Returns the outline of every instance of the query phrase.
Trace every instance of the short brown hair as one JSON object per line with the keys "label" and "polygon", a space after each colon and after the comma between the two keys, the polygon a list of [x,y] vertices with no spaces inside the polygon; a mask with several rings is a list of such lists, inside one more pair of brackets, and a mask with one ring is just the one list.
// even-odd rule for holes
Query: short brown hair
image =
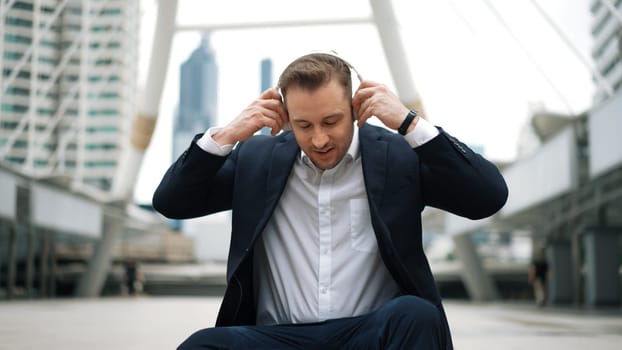
{"label": "short brown hair", "polygon": [[298,58],[288,65],[282,73],[278,82],[278,87],[284,99],[288,88],[294,86],[312,91],[328,83],[335,78],[340,85],[344,87],[344,91],[347,97],[352,98],[352,85],[350,64],[335,55],[324,53],[312,53]]}

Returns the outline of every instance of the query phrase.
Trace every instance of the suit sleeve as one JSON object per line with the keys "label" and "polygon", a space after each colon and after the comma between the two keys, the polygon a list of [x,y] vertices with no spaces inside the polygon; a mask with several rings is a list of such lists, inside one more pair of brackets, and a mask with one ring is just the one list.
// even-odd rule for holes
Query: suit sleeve
{"label": "suit sleeve", "polygon": [[508,198],[508,189],[505,181],[496,166],[441,129],[439,127],[440,133],[434,139],[415,149],[419,157],[421,173],[422,191],[425,204],[471,219],[481,219],[493,215],[502,208]]}
{"label": "suit sleeve", "polygon": [[153,196],[153,207],[164,216],[175,219],[185,219],[198,217],[217,212],[231,209],[232,203],[233,176],[235,167],[236,152],[224,157],[214,155],[202,150],[195,142],[202,135],[197,135],[190,146],[169,168],[163,177]]}

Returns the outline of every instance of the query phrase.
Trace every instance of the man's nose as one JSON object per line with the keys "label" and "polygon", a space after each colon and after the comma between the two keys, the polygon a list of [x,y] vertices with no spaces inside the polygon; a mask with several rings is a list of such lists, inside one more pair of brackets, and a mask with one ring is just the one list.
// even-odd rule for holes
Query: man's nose
{"label": "man's nose", "polygon": [[329,140],[327,133],[322,130],[318,130],[313,134],[312,139],[312,144],[314,148],[319,149],[323,149],[328,144]]}

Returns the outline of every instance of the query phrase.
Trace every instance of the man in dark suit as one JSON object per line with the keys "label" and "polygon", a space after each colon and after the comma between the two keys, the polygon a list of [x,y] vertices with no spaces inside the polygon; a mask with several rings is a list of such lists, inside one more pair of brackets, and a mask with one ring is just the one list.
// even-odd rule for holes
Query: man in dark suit
{"label": "man in dark suit", "polygon": [[[197,331],[179,346],[183,349],[452,349],[448,323],[422,245],[421,211],[429,205],[472,219],[484,218],[497,212],[507,200],[507,187],[496,167],[450,135],[408,110],[385,85],[363,80],[352,96],[351,65],[331,54],[311,54],[296,59],[282,72],[277,89],[268,89],[225,127],[213,128],[195,138],[186,152],[170,167],[154,195],[153,206],[166,217],[181,219],[232,209],[232,232],[227,271],[227,287],[215,327]],[[252,136],[265,125],[272,129],[272,136]],[[386,128],[369,125],[366,121],[374,115]]]}

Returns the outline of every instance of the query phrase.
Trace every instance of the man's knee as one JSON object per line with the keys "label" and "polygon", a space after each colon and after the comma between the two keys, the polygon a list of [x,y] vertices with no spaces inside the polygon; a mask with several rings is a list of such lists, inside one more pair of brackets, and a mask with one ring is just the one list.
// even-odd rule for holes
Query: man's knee
{"label": "man's knee", "polygon": [[186,350],[209,349],[217,350],[232,349],[237,341],[240,338],[236,327],[219,327],[215,328],[209,328],[200,330],[194,333],[181,344],[178,346],[177,350]]}
{"label": "man's knee", "polygon": [[403,323],[406,325],[417,325],[417,327],[430,327],[434,328],[443,326],[442,325],[440,310],[432,303],[422,298],[410,295],[406,295],[395,298],[385,305],[387,316],[393,322]]}
{"label": "man's knee", "polygon": [[429,349],[439,349],[444,348],[443,344],[444,324],[441,312],[435,305],[424,299],[414,296],[400,296],[390,301],[375,313],[374,317],[378,332],[378,343],[382,349],[410,349],[414,348]]}

